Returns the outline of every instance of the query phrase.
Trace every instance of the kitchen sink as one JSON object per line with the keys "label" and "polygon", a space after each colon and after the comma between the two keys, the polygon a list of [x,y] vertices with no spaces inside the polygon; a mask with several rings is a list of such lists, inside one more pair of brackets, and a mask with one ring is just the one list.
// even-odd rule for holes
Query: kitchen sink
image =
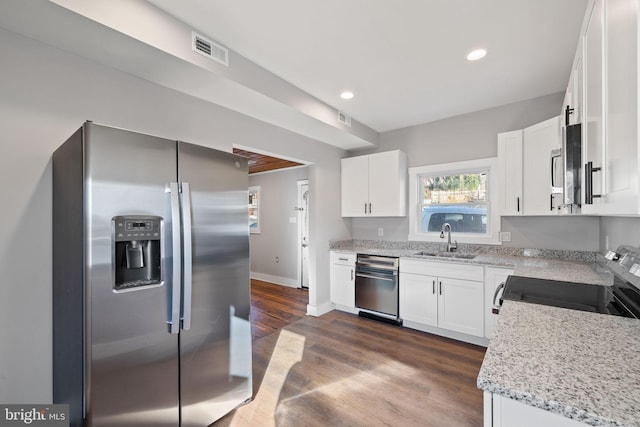
{"label": "kitchen sink", "polygon": [[419,256],[434,257],[448,258],[465,259],[473,259],[478,255],[472,254],[466,254],[451,252],[429,252],[421,251],[414,254]]}

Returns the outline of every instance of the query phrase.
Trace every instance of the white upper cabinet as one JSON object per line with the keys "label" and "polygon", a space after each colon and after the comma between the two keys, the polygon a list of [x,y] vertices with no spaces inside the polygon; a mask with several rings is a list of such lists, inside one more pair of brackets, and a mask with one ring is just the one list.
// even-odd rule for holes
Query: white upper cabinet
{"label": "white upper cabinet", "polygon": [[[592,213],[597,213],[597,207],[600,203],[598,197],[602,192],[604,149],[604,128],[605,124],[604,107],[604,79],[605,75],[604,62],[604,0],[596,0],[593,4],[593,9],[587,12],[588,18],[583,40],[584,81],[585,85],[583,135],[582,141],[583,147],[584,181],[582,186],[583,190],[583,201],[582,212],[587,214]],[[595,195],[593,203],[589,200]]]}
{"label": "white upper cabinet", "polygon": [[638,42],[638,0],[607,0],[605,9],[606,25],[606,83],[605,87],[606,99],[604,170],[604,189],[598,212],[604,215],[613,215],[640,214],[640,199],[638,193],[639,178],[638,173],[638,134],[637,130],[638,108]]}
{"label": "white upper cabinet", "polygon": [[369,194],[369,160],[368,156],[351,157],[341,160],[341,195],[342,217],[348,217],[365,216],[368,210]]}
{"label": "white upper cabinet", "polygon": [[561,112],[561,124],[563,127],[567,124],[565,118],[567,106],[570,110],[568,125],[573,125],[584,122],[582,115],[584,111],[583,105],[584,81],[583,83],[584,76],[582,58],[582,39],[580,39],[579,45],[571,72]]}
{"label": "white upper cabinet", "polygon": [[498,158],[499,202],[499,213],[504,216],[523,215],[537,216],[542,215],[552,215],[558,212],[551,209],[551,164],[550,157],[551,151],[561,147],[560,116],[557,116],[522,130],[498,134]]}
{"label": "white upper cabinet", "polygon": [[554,215],[551,205],[551,169],[550,152],[561,147],[560,126],[560,117],[558,116],[524,129],[523,134],[523,208],[524,215]]}
{"label": "white upper cabinet", "polygon": [[593,0],[587,12],[582,40],[582,57],[584,86],[583,145],[584,180],[582,212],[588,214],[611,215],[640,215],[638,140],[638,0]]}
{"label": "white upper cabinet", "polygon": [[397,150],[392,151],[342,159],[342,173],[341,177],[342,187],[341,199],[342,203],[342,217],[389,217],[406,216],[406,202],[407,164],[405,152]]}
{"label": "white upper cabinet", "polygon": [[499,215],[523,215],[522,205],[523,201],[523,133],[521,129],[517,131],[507,132],[498,134],[498,163]]}

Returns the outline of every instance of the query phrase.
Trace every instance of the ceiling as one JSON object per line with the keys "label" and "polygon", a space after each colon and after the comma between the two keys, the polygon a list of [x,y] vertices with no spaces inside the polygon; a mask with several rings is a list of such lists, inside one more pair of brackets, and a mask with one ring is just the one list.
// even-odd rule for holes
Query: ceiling
{"label": "ceiling", "polygon": [[[378,132],[402,128],[562,91],[566,88],[587,0],[347,0],[215,0],[148,0],[180,20],[322,101],[344,112]],[[484,59],[474,62],[464,59],[468,52],[481,46],[489,52]],[[349,102],[339,98],[339,93],[347,89],[356,94]]]}

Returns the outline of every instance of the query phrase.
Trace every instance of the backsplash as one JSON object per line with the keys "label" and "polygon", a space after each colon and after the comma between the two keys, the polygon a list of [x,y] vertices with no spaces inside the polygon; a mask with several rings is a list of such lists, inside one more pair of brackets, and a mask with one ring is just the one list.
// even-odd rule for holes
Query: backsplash
{"label": "backsplash", "polygon": [[[599,252],[547,249],[525,248],[508,247],[496,245],[482,245],[458,243],[457,253],[466,253],[530,257],[553,259],[557,260],[578,261],[591,263],[596,262]],[[334,250],[360,248],[383,249],[393,249],[435,252],[446,251],[446,243],[403,241],[361,240],[347,240],[335,242],[330,244],[330,249]]]}

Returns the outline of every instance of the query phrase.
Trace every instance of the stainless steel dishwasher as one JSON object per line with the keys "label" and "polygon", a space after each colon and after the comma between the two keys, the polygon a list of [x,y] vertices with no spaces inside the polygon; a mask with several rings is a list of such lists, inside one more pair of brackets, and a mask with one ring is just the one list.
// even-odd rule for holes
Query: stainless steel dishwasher
{"label": "stainless steel dishwasher", "polygon": [[371,317],[381,320],[390,320],[394,323],[401,323],[399,316],[399,258],[393,257],[358,254],[356,262],[355,293],[355,306],[362,311],[358,313],[364,317]]}

